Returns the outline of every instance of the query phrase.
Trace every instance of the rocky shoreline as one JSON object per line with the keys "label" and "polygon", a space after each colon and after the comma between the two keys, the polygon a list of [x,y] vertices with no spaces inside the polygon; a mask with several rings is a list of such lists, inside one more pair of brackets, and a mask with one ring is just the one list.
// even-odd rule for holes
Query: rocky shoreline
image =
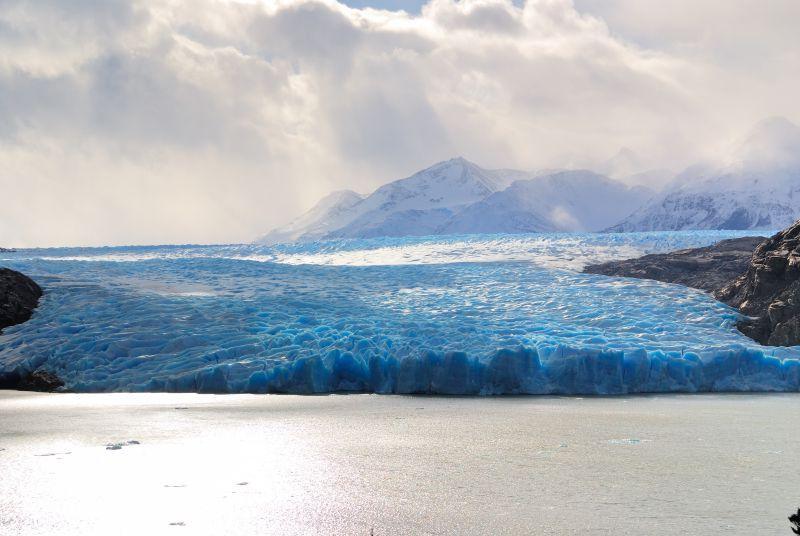
{"label": "rocky shoreline", "polygon": [[740,330],[760,343],[775,346],[789,346],[800,345],[800,220],[793,225],[760,244],[755,250],[746,272],[735,280],[714,293],[716,298],[737,308],[755,320],[740,323]]}
{"label": "rocky shoreline", "polygon": [[[0,268],[0,334],[4,328],[28,321],[32,315],[43,293],[41,287],[33,280],[21,273],[5,268]],[[42,370],[36,370],[24,376],[15,374],[0,377],[0,388],[39,391],[52,391],[64,385],[63,381],[53,374]]]}
{"label": "rocky shoreline", "polygon": [[589,265],[583,269],[585,273],[658,280],[663,282],[680,284],[709,292],[717,299],[738,309],[748,317],[737,325],[742,333],[762,344],[773,346],[800,346],[800,220],[793,225],[770,238],[752,237],[724,240],[711,246],[677,251],[664,254],[653,254],[634,259]]}
{"label": "rocky shoreline", "polygon": [[669,283],[674,283],[710,292],[717,291],[744,273],[748,269],[751,258],[756,247],[764,241],[766,237],[755,236],[724,240],[707,247],[680,250],[662,254],[650,254],[639,258],[620,261],[614,261],[589,265],[584,268],[585,273],[656,280]]}
{"label": "rocky shoreline", "polygon": [[0,332],[7,327],[22,323],[29,320],[43,293],[41,287],[33,280],[21,273],[5,268],[0,268]]}

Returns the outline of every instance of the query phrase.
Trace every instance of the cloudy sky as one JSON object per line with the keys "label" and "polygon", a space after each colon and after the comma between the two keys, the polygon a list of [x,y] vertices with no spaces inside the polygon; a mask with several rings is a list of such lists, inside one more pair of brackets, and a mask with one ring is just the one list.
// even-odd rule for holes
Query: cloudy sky
{"label": "cloudy sky", "polygon": [[649,166],[675,169],[713,155],[764,117],[779,115],[800,123],[800,3],[796,0],[458,0],[347,0],[147,0],[0,0],[0,246],[246,242],[297,214],[333,189],[350,188],[363,192],[457,154],[486,167],[533,168],[596,165],[628,146]]}

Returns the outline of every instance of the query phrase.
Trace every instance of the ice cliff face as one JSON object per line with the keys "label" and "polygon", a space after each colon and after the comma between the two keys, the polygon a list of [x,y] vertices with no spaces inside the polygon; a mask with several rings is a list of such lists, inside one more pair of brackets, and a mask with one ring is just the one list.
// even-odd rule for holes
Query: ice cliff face
{"label": "ice cliff face", "polygon": [[714,166],[694,166],[678,176],[664,192],[618,224],[610,227],[613,232],[696,229],[773,229],[786,227],[800,217],[800,128],[785,119],[774,118],[760,122],[743,141],[731,150],[726,164]]}

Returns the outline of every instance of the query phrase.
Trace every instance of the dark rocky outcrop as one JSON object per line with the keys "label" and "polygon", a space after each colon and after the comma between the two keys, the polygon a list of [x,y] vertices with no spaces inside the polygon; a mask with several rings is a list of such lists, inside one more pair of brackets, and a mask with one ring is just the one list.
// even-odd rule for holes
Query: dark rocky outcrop
{"label": "dark rocky outcrop", "polygon": [[51,392],[61,389],[65,384],[58,376],[48,371],[40,369],[31,372],[27,372],[20,370],[9,371],[4,373],[0,372],[0,389],[8,389],[28,391]]}
{"label": "dark rocky outcrop", "polygon": [[[0,268],[0,332],[4,328],[25,322],[29,320],[43,293],[38,284],[24,274],[5,268]],[[0,373],[0,389],[13,389],[37,391],[53,391],[63,386],[65,382],[50,372],[39,369],[26,374],[16,371]]]}
{"label": "dark rocky outcrop", "polygon": [[0,331],[6,327],[22,323],[28,320],[37,306],[39,299],[42,295],[42,289],[30,278],[18,272],[4,268],[0,268]]}
{"label": "dark rocky outcrop", "polygon": [[737,308],[755,319],[739,326],[741,331],[761,343],[776,346],[789,346],[800,345],[800,220],[793,225],[760,244],[755,250],[746,272],[731,283],[714,292],[716,298]]}
{"label": "dark rocky outcrop", "polygon": [[693,249],[680,250],[663,254],[652,254],[634,259],[589,265],[583,269],[585,273],[590,273],[621,277],[631,277],[680,284],[710,292],[716,291],[744,273],[748,268],[753,252],[759,244],[767,239],[764,237],[746,237],[724,240],[711,246]]}
{"label": "dark rocky outcrop", "polygon": [[52,392],[64,386],[64,382],[59,377],[52,373],[41,369],[35,371],[28,375],[19,379],[18,383],[14,387],[15,389],[29,391]]}
{"label": "dark rocky outcrop", "polygon": [[676,251],[671,253],[648,255],[635,259],[586,266],[584,272],[614,276],[642,278],[681,284],[710,292],[719,300],[737,308],[750,318],[739,323],[738,327],[744,334],[765,345],[778,346],[800,346],[800,220],[788,228],[767,239],[756,237],[725,240],[708,247]]}

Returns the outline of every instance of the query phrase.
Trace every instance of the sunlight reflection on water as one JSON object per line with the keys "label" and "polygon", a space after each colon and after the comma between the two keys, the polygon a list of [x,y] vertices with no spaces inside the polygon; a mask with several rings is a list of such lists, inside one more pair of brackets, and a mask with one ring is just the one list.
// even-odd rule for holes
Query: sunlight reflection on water
{"label": "sunlight reflection on water", "polygon": [[[444,398],[360,395],[311,397],[281,396],[148,394],[46,395],[0,392],[0,463],[4,492],[0,494],[0,533],[28,536],[59,534],[370,534],[462,534],[575,534],[576,527],[587,534],[713,534],[725,523],[731,535],[780,535],[788,531],[785,518],[795,507],[800,446],[793,434],[800,426],[797,395],[675,396],[624,398]],[[140,441],[117,450],[105,450],[106,443]]]}

